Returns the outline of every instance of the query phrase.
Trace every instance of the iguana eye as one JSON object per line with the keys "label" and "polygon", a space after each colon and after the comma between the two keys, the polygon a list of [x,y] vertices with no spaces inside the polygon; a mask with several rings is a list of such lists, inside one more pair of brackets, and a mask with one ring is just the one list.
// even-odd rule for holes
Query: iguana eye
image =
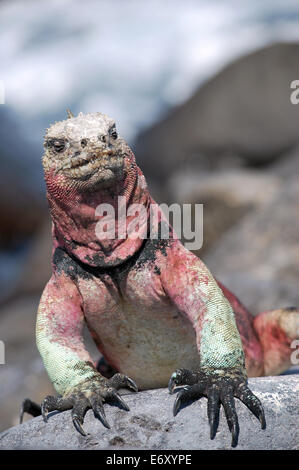
{"label": "iguana eye", "polygon": [[65,141],[61,139],[51,139],[46,141],[46,146],[52,148],[58,153],[62,152],[65,149],[66,145]]}
{"label": "iguana eye", "polygon": [[53,142],[53,146],[56,152],[60,153],[61,152],[65,149],[65,142],[63,141],[58,140]]}

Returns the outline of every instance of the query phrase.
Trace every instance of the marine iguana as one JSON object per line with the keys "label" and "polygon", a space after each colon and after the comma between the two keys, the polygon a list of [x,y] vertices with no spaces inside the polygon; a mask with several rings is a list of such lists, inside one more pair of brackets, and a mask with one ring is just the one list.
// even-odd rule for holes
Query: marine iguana
{"label": "marine iguana", "polygon": [[[183,246],[148,191],[144,176],[136,163],[134,154],[124,140],[118,136],[114,120],[100,113],[73,115],[69,113],[68,119],[50,126],[45,135],[43,163],[48,199],[53,225],[53,273],[43,292],[39,307],[36,328],[37,345],[50,379],[59,395],[46,397],[40,407],[28,399],[23,402],[21,416],[26,410],[34,415],[42,414],[46,422],[48,412],[72,409],[72,419],[76,428],[82,435],[86,435],[82,426],[86,411],[91,408],[104,425],[109,427],[102,404],[115,399],[127,411],[127,405],[117,392],[122,386],[136,391],[168,386],[171,394],[177,386],[184,386],[177,394],[173,410],[175,416],[183,402],[206,396],[211,440],[216,436],[219,419],[219,411],[222,404],[232,438],[231,444],[234,448],[238,443],[239,427],[234,398],[240,399],[259,420],[264,430],[266,423],[262,404],[248,387],[247,376],[274,375],[290,367],[290,342],[298,336],[299,312],[294,308],[263,312],[254,318],[231,292],[215,279],[201,260]],[[85,347],[81,336],[85,322],[99,350],[110,365],[118,372],[109,379],[101,375]],[[109,206],[115,211],[115,237],[99,236],[99,223],[112,222],[103,209]],[[128,236],[130,225],[134,224],[135,207],[143,208],[143,217],[138,218],[137,236]],[[151,228],[150,210],[154,212],[159,228]],[[119,198],[124,201],[125,216],[120,217]],[[169,238],[161,238],[161,227],[169,228]]]}

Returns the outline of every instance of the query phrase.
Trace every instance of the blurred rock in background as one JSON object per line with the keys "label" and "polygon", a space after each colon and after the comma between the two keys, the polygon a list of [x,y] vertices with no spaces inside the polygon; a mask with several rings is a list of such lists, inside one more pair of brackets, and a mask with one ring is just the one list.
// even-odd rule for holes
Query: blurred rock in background
{"label": "blurred rock in background", "polygon": [[[294,106],[290,100],[290,85],[294,78],[299,76],[299,44],[291,44],[284,43],[269,46],[238,59],[205,83],[189,100],[171,111],[167,117],[139,135],[136,146],[136,152],[140,157],[146,174],[165,180],[172,169],[182,168],[215,169],[240,165],[257,166],[269,163],[280,157],[299,142],[298,124],[299,120],[299,106]],[[158,166],[159,172],[154,174]]]}
{"label": "blurred rock in background", "polygon": [[267,172],[254,169],[234,168],[216,171],[186,171],[182,170],[174,173],[170,179],[167,189],[171,199],[182,204],[203,204],[204,208],[204,238],[202,248],[195,253],[201,257],[209,250],[213,249],[213,245],[222,237],[222,235],[249,213],[256,212],[273,199],[281,187],[282,183],[281,179],[274,175]]}
{"label": "blurred rock in background", "polygon": [[[4,429],[19,423],[19,410],[23,399],[28,397],[40,404],[46,395],[55,393],[44,367],[35,343],[35,319],[39,301],[40,295],[31,293],[20,297],[2,306],[0,318],[0,329],[2,341],[5,341],[5,358],[6,364],[0,366],[0,428]],[[85,342],[94,360],[99,359],[99,354],[87,330],[85,332]],[[31,418],[29,415],[25,414],[24,421]]]}
{"label": "blurred rock in background", "polygon": [[[299,187],[298,183],[299,157],[299,149],[288,157],[287,168],[277,166],[271,167],[271,172],[281,179],[281,185],[264,206],[250,213],[218,239],[217,243],[213,247],[203,258],[215,276],[219,278],[237,295],[253,314],[272,309],[299,305],[299,292],[298,288],[299,270]],[[292,166],[292,174],[288,172]]]}
{"label": "blurred rock in background", "polygon": [[[0,430],[17,423],[20,402],[27,396],[37,401],[53,391],[35,345],[35,315],[42,290],[50,275],[51,234],[41,164],[43,134],[48,124],[66,117],[66,107],[75,113],[101,111],[115,117],[120,132],[133,147],[157,202],[204,203],[204,246],[196,252],[207,264],[215,275],[240,297],[255,315],[260,310],[299,303],[298,284],[299,223],[297,178],[299,173],[299,107],[290,103],[290,83],[299,78],[299,4],[292,0],[242,2],[242,9],[236,0],[200,2],[172,0],[158,1],[86,0],[83,6],[79,0],[46,2],[12,0],[0,2],[0,78],[5,84],[5,104],[0,106],[0,338],[6,345],[6,365],[0,365]],[[88,344],[94,358],[99,356],[86,333]]]}

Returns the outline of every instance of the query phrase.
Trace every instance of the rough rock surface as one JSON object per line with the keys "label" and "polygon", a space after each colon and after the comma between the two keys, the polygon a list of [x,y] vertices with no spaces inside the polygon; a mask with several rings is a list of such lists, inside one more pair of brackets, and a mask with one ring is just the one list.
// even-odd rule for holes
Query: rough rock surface
{"label": "rough rock surface", "polygon": [[[132,448],[147,449],[230,449],[230,434],[221,409],[219,430],[214,441],[210,441],[205,398],[181,410],[175,418],[172,415],[174,396],[169,395],[167,390],[161,389],[126,395],[126,401],[131,408],[130,412],[106,405],[106,414],[112,429],[105,429],[99,421],[94,418],[91,411],[87,412],[84,427],[89,436],[84,437],[75,432],[69,411],[60,414],[51,412],[47,425],[42,421],[41,417],[35,418],[0,434],[0,449],[128,449]],[[236,405],[241,429],[238,449],[299,449],[299,432],[298,425],[299,411],[298,407],[299,375],[284,376],[250,379],[250,386],[263,402],[267,421],[267,429],[262,431],[255,417],[236,399]]]}

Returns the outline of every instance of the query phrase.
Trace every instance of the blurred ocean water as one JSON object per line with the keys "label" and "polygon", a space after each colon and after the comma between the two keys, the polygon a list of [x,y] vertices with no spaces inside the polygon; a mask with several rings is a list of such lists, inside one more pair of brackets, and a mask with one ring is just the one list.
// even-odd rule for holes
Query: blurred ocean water
{"label": "blurred ocean water", "polygon": [[62,117],[66,107],[71,107],[76,111],[101,111],[116,117],[120,131],[131,142],[140,129],[154,121],[171,106],[183,101],[206,79],[229,61],[247,52],[274,41],[299,39],[299,2],[295,0],[251,0],[240,2],[236,0],[148,0],[144,2],[137,0],[52,0],[48,1],[28,0],[8,0],[0,2],[0,79],[4,81],[6,89],[6,106],[19,118],[22,131],[35,144],[40,142],[46,126],[52,121]]}

